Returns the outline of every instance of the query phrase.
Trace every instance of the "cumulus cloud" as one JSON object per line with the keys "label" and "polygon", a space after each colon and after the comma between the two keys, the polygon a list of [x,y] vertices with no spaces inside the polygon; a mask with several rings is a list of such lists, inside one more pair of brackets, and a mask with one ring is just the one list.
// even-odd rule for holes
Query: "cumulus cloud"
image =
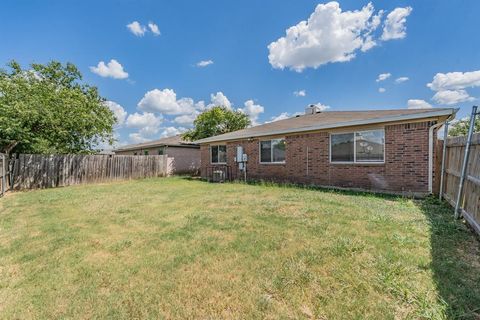
{"label": "cumulus cloud", "polygon": [[460,72],[438,73],[434,76],[432,82],[427,84],[429,88],[436,92],[432,99],[433,100],[440,104],[449,105],[476,100],[475,98],[470,96],[466,89],[480,86],[480,70],[476,71],[468,72]]}
{"label": "cumulus cloud", "polygon": [[223,93],[224,92],[218,92],[215,94],[212,93],[210,96],[211,99],[211,103],[206,107],[220,106],[224,106],[230,109],[232,106],[231,102],[229,100]]}
{"label": "cumulus cloud", "polygon": [[117,60],[113,59],[111,59],[106,65],[104,61],[100,61],[96,67],[92,66],[90,68],[91,72],[92,72],[102,77],[110,77],[116,79],[124,79],[129,77],[128,73],[124,71],[123,67]]}
{"label": "cumulus cloud", "polygon": [[378,89],[379,94],[380,93],[382,93],[386,92],[386,89],[382,87]]}
{"label": "cumulus cloud", "polygon": [[193,99],[189,98],[182,98],[177,100],[176,94],[174,90],[166,88],[162,90],[158,89],[154,89],[147,92],[137,105],[140,110],[151,112],[157,112],[169,115],[176,115],[192,113],[195,109],[194,108],[194,103]]}
{"label": "cumulus cloud", "polygon": [[435,91],[464,89],[470,87],[476,87],[480,86],[480,70],[476,71],[470,72],[457,72],[441,73],[437,73],[434,77],[432,82],[427,84],[428,87]]}
{"label": "cumulus cloud", "polygon": [[374,15],[374,9],[371,3],[356,11],[342,11],[338,2],[330,2],[325,4],[319,4],[310,16],[307,21],[302,21],[286,30],[286,35],[273,42],[268,46],[270,64],[275,68],[283,69],[287,67],[299,72],[308,67],[317,68],[323,64],[348,61],[355,57],[355,52],[361,49],[365,51],[376,45],[370,33],[377,28],[380,21],[380,15]]}
{"label": "cumulus cloud", "polygon": [[141,129],[147,127],[157,127],[162,123],[163,119],[161,116],[156,116],[156,115],[152,113],[146,112],[140,114],[140,113],[135,112],[135,113],[128,115],[127,119],[126,120],[126,126],[130,128],[136,128]]}
{"label": "cumulus cloud", "polygon": [[126,119],[127,115],[127,113],[121,105],[115,102],[111,101],[105,101],[104,104],[114,113],[116,120],[116,124],[119,126],[123,125]]}
{"label": "cumulus cloud", "polygon": [[164,128],[160,136],[161,137],[169,137],[177,135],[185,132],[188,129],[181,127],[167,127],[165,128]]}
{"label": "cumulus cloud", "polygon": [[417,99],[409,99],[407,103],[407,108],[410,109],[427,109],[432,108],[432,105],[431,105],[427,102],[425,100]]}
{"label": "cumulus cloud", "polygon": [[195,112],[187,115],[183,115],[175,117],[173,121],[174,122],[178,124],[187,126],[191,126],[198,115],[198,111]]}
{"label": "cumulus cloud", "polygon": [[439,91],[433,96],[432,100],[439,104],[447,105],[451,105],[463,102],[472,101],[476,99],[472,97],[464,90],[442,90],[444,91]]}
{"label": "cumulus cloud", "polygon": [[214,63],[213,60],[203,60],[199,61],[196,65],[198,67],[205,67]]}
{"label": "cumulus cloud", "polygon": [[133,22],[129,24],[128,23],[126,27],[128,28],[130,32],[134,34],[136,36],[143,36],[147,30],[145,26],[140,24],[138,21],[133,21]]}
{"label": "cumulus cloud", "polygon": [[[338,2],[333,1],[325,4],[319,4],[309,18],[287,29],[284,36],[269,44],[269,62],[275,68],[281,69],[288,68],[300,72],[307,68],[317,68],[327,63],[344,62],[349,61],[355,57],[358,51],[365,52],[376,46],[379,39],[375,36],[375,32],[381,24],[384,11],[380,10],[376,14],[372,3],[368,4],[359,10],[349,11],[342,11]],[[384,41],[403,38],[406,34],[406,19],[412,10],[411,6],[404,8],[397,8],[388,14],[383,24],[383,33],[380,39]]]}
{"label": "cumulus cloud", "polygon": [[130,132],[129,137],[130,142],[135,144],[139,143],[143,143],[151,140],[151,139],[144,137],[139,133],[131,133]]}
{"label": "cumulus cloud", "polygon": [[298,97],[302,97],[306,96],[306,90],[297,90],[299,91],[294,91],[293,94]]}
{"label": "cumulus cloud", "polygon": [[264,107],[258,104],[255,104],[253,100],[246,100],[244,104],[244,108],[241,108],[237,109],[248,115],[251,122],[254,126],[259,124],[257,121],[260,114],[264,112]]}
{"label": "cumulus cloud", "polygon": [[379,74],[376,80],[376,82],[384,81],[385,80],[389,78],[390,76],[391,78],[391,73],[381,73],[383,74]]}
{"label": "cumulus cloud", "polygon": [[296,116],[303,115],[303,113],[301,112],[297,112],[293,114],[291,114],[287,112],[283,112],[277,116],[272,117],[271,116],[270,121],[266,121],[266,123],[269,123],[277,121],[283,120]]}
{"label": "cumulus cloud", "polygon": [[158,25],[152,22],[149,22],[148,25],[149,28],[152,33],[157,36],[161,34],[159,29]]}
{"label": "cumulus cloud", "polygon": [[381,38],[381,40],[385,41],[395,39],[403,39],[406,35],[406,19],[412,11],[412,7],[407,7],[403,8],[397,8],[388,14],[383,26],[383,32]]}
{"label": "cumulus cloud", "polygon": [[395,82],[398,83],[402,83],[407,81],[410,79],[407,77],[400,77],[396,79]]}

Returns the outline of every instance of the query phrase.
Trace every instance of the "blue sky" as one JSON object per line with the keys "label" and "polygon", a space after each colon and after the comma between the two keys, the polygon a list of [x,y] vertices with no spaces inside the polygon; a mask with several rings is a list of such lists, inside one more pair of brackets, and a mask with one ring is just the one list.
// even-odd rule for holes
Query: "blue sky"
{"label": "blue sky", "polygon": [[[86,82],[96,86],[121,118],[117,129],[119,143],[140,142],[179,132],[190,126],[189,122],[211,103],[226,103],[249,114],[256,124],[300,112],[309,104],[314,103],[332,110],[351,110],[443,106],[461,107],[460,116],[465,116],[480,94],[480,39],[477,32],[480,1],[375,1],[340,1],[336,3],[313,1],[85,1],[6,1],[2,3],[0,26],[0,61],[3,65],[13,58],[25,65],[34,62],[44,63],[53,60],[75,63],[80,69]],[[148,23],[157,25],[160,35],[153,32]],[[297,25],[296,30],[286,37],[286,29]],[[105,70],[96,69],[101,61],[107,65]],[[136,28],[126,27],[136,21]],[[202,67],[196,64],[211,60]],[[397,78],[409,78],[401,83]],[[379,74],[386,74],[380,82]]]}

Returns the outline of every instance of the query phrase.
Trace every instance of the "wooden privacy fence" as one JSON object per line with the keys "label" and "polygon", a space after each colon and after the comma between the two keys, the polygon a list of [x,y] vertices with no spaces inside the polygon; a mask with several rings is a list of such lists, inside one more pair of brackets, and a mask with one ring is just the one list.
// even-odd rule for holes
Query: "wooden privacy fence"
{"label": "wooden privacy fence", "polygon": [[20,154],[17,158],[13,159],[12,180],[12,189],[18,190],[27,189],[45,188],[66,186],[85,183],[94,183],[114,180],[144,178],[165,176],[169,174],[169,158],[164,155],[139,156],[121,155],[50,155]]}
{"label": "wooden privacy fence", "polygon": [[[470,146],[470,154],[464,182],[464,188],[462,197],[460,200],[460,206],[462,209],[462,214],[466,221],[480,234],[480,132],[472,135],[472,140]],[[446,150],[443,196],[454,208],[457,201],[457,195],[460,179],[467,138],[465,135],[461,137],[452,137],[447,139],[444,143],[446,143]]]}

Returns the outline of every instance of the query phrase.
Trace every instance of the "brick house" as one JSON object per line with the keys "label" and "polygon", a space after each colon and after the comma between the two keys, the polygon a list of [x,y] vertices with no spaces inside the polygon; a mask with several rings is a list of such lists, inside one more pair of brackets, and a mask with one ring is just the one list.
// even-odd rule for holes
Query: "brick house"
{"label": "brick house", "polygon": [[192,173],[197,174],[200,167],[200,149],[199,145],[183,140],[180,135],[169,137],[143,143],[123,146],[112,151],[118,155],[166,155],[168,158],[168,173],[173,174]]}
{"label": "brick house", "polygon": [[[305,115],[298,116],[196,141],[200,145],[201,159],[201,174],[203,178],[211,179],[213,174],[221,171],[229,178],[243,178],[245,173],[247,178],[253,180],[267,180],[323,186],[371,190],[407,194],[431,194],[435,175],[434,169],[435,143],[438,128],[448,119],[454,118],[457,109],[449,108],[380,110],[370,111],[338,111],[320,112],[313,106],[306,109]],[[247,155],[246,172],[242,171],[237,161],[237,147],[242,147],[243,153]]]}

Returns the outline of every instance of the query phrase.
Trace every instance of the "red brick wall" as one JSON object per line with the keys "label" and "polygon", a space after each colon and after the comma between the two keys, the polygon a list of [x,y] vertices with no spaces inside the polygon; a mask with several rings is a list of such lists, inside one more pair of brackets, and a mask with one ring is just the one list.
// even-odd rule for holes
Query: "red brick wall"
{"label": "red brick wall", "polygon": [[[329,160],[329,132],[323,132],[300,134],[292,134],[285,136],[286,142],[286,159],[285,164],[259,164],[259,139],[227,142],[227,164],[231,167],[234,174],[240,175],[234,160],[237,146],[242,145],[248,157],[247,174],[249,179],[257,180],[261,179],[282,182],[302,183],[319,185],[392,191],[415,192],[428,193],[428,149],[429,129],[433,122],[414,123],[391,125],[385,126],[385,164],[331,164]],[[207,166],[211,166],[210,162],[209,145],[201,145],[201,158],[202,176],[206,178]]]}

